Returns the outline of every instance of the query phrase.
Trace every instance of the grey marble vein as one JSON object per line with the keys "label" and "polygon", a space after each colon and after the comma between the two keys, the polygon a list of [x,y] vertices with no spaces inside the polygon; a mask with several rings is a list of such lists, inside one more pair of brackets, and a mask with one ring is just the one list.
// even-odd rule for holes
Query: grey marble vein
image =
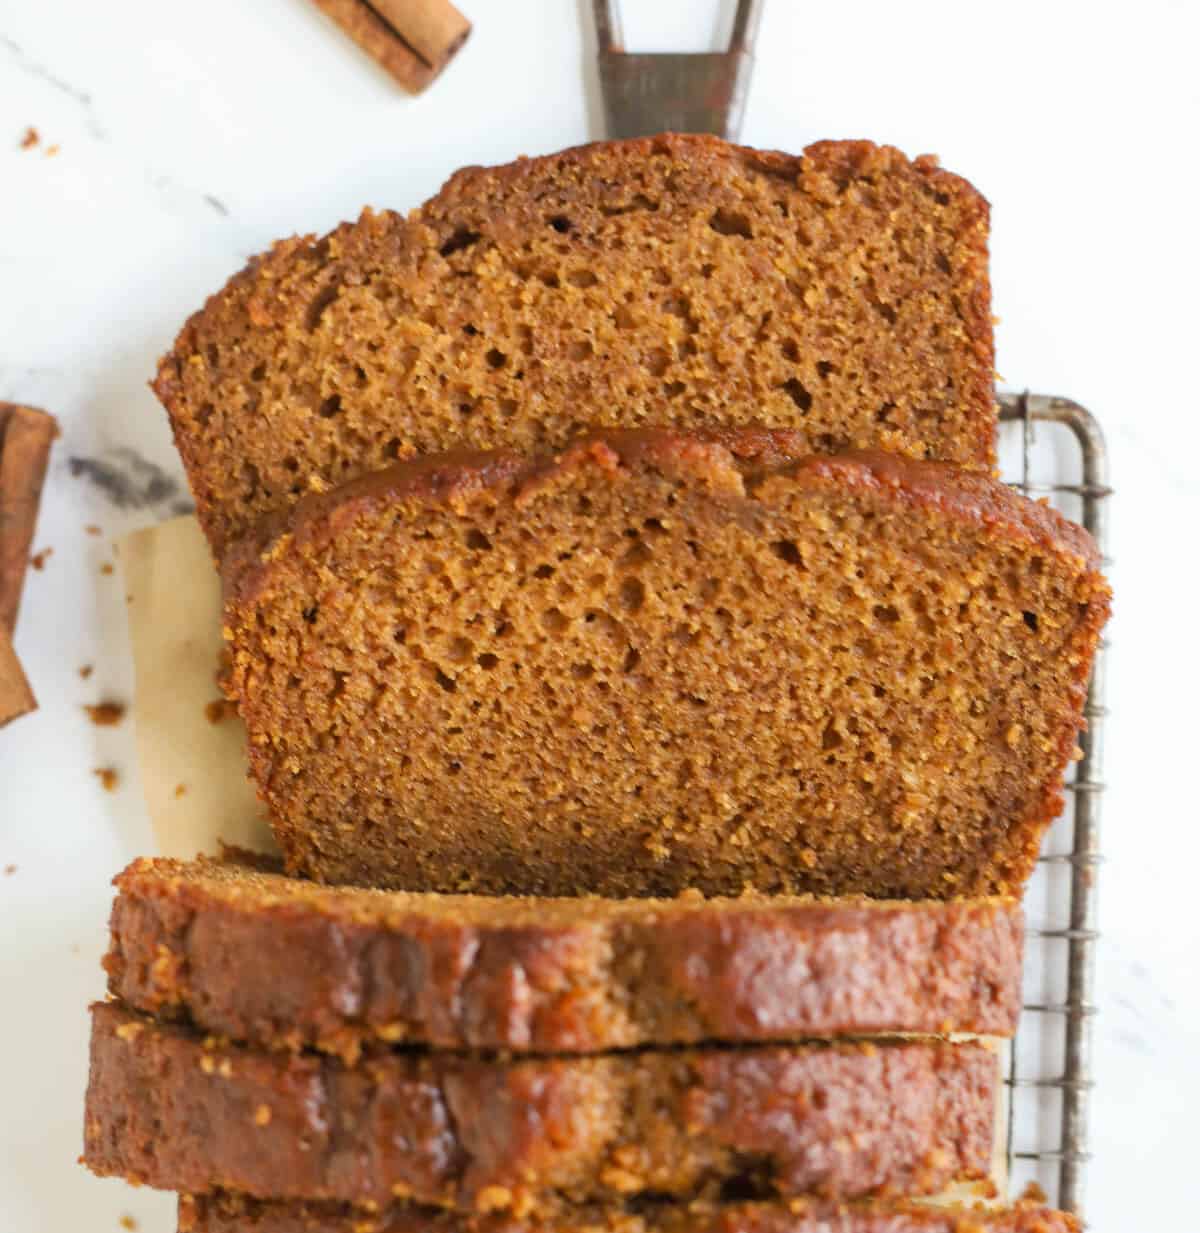
{"label": "grey marble vein", "polygon": [[0,34],[0,46],[7,54],[11,62],[22,71],[45,83],[73,100],[83,108],[88,128],[92,135],[99,140],[106,140],[107,133],[95,114],[94,100],[91,94],[78,88],[57,75],[46,66],[28,55],[18,43],[6,35]]}

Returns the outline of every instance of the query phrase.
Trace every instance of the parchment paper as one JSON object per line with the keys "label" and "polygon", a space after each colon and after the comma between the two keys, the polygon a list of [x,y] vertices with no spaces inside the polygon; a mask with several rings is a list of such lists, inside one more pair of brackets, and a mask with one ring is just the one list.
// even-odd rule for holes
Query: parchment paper
{"label": "parchment paper", "polygon": [[142,786],[152,824],[162,855],[184,858],[218,850],[218,840],[263,852],[277,851],[263,811],[247,778],[244,725],[229,707],[223,720],[214,723],[205,710],[222,696],[215,680],[222,648],[220,586],[209,550],[194,516],[184,516],[132,534],[119,543],[119,557],[125,578],[130,632],[136,675],[133,708]]}

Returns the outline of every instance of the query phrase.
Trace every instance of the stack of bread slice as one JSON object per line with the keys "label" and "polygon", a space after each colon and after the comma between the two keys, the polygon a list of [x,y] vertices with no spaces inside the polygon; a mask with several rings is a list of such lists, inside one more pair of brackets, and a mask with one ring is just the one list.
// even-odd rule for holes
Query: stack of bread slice
{"label": "stack of bread slice", "polygon": [[286,862],[280,870],[232,851],[219,860],[137,862],[119,877],[108,960],[111,1000],[95,1007],[84,1158],[95,1171],[181,1192],[180,1228],[200,1231],[607,1230],[734,1233],[1056,1233],[1075,1221],[1032,1204],[986,1209],[944,1200],[958,1183],[986,1184],[995,1147],[998,1064],[986,1037],[1012,1034],[1020,1004],[1021,892],[1060,800],[1109,593],[1087,534],[995,478],[986,203],[958,177],[867,143],[821,143],[797,158],[667,135],[464,172],[409,217],[370,214],[324,238],[285,242],[241,272],[186,325],[157,380],[226,589],[227,687],[248,727],[250,766]]}

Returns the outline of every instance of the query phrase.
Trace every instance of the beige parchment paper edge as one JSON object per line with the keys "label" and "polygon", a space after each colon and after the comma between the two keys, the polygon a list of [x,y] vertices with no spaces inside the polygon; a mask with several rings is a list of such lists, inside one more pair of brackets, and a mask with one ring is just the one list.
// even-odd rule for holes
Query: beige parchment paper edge
{"label": "beige parchment paper edge", "polygon": [[247,777],[245,728],[230,707],[216,723],[210,705],[221,699],[216,677],[222,645],[220,584],[208,547],[194,517],[185,516],[132,533],[120,541],[118,551],[126,586],[127,607],[135,673],[133,708],[141,783],[154,834],[163,855],[187,859],[201,852],[214,853],[221,841],[262,852],[277,852],[264,812]]}

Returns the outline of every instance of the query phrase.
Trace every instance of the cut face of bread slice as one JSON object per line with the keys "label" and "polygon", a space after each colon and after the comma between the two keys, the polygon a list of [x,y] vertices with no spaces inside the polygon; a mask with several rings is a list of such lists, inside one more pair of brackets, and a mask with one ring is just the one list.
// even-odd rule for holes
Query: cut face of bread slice
{"label": "cut face of bread slice", "polygon": [[548,1214],[515,1218],[509,1213],[485,1215],[423,1209],[398,1203],[375,1213],[343,1204],[257,1201],[238,1195],[182,1196],[179,1207],[179,1233],[1079,1233],[1081,1226],[1074,1216],[1027,1203],[1004,1209],[973,1207],[935,1208],[895,1199],[848,1203],[803,1199],[781,1203],[663,1204],[629,1208],[563,1208]]}
{"label": "cut face of bread slice", "polygon": [[1042,832],[1061,807],[1061,779],[1080,724],[1089,669],[1110,598],[1091,539],[1079,528],[985,476],[879,454],[788,460],[798,443],[787,433],[730,432],[717,441],[664,431],[594,437],[545,462],[496,453],[418,461],[302,503],[284,525],[243,546],[227,563],[226,627],[232,650],[230,687],[249,730],[251,766],[291,869],[332,882],[426,890],[535,894],[672,895],[687,887],[724,895],[746,889],[924,899],[1018,891],[1033,868]]}
{"label": "cut face of bread slice", "polygon": [[314,485],[336,484],[411,455],[457,447],[556,450],[585,428],[665,424],[687,427],[742,424],[750,407],[763,424],[797,428],[815,453],[874,446],[986,468],[994,455],[993,345],[987,261],[988,205],[969,184],[924,159],[865,142],[820,142],[798,157],[739,148],[708,136],[666,136],[593,145],[503,167],[465,169],[411,216],[370,212],[324,237],[287,240],[250,264],[189,321],[160,365],[154,388],[168,410],[202,522],[217,555],[266,512],[289,506]]}
{"label": "cut face of bread slice", "polygon": [[993,1143],[997,1058],[985,1045],[921,1041],[700,1048],[507,1061],[445,1052],[384,1052],[349,1067],[328,1056],[259,1051],[156,1022],[111,1002],[94,1006],[84,1159],[95,1172],[190,1193],[226,1187],[260,1197],[334,1199],[385,1204],[394,1197],[473,1210],[532,1209],[542,1197],[614,1203],[639,1194],[688,1199],[730,1191],[750,1197],[812,1193],[857,1196],[879,1192],[936,1193],[952,1182],[987,1176]]}
{"label": "cut face of bread slice", "polygon": [[1010,1034],[1019,1012],[1022,927],[1020,907],[1011,899],[927,903],[771,898],[641,900],[492,898],[334,888],[286,877],[243,860],[184,862],[142,859],[118,876],[107,968],[111,993],[140,1011],[188,1020],[202,1030],[271,1047],[317,1046],[352,1061],[372,1042],[543,1052],[594,1052],[631,1046],[776,1040],[896,1032]]}

